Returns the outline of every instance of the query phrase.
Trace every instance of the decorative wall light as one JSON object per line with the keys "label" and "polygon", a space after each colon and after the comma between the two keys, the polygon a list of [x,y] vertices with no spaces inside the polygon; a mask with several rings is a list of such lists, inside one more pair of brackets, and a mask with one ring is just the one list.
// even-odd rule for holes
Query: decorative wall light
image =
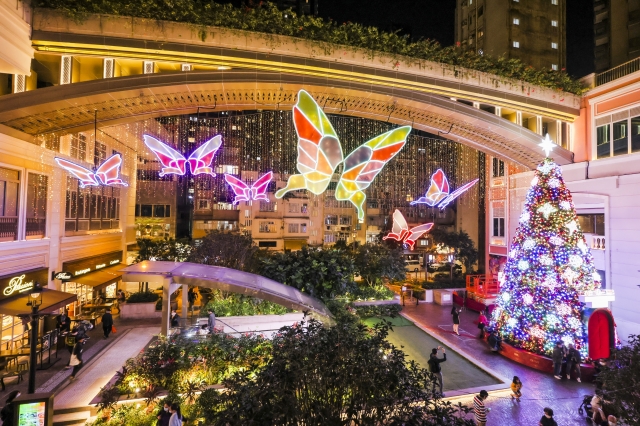
{"label": "decorative wall light", "polygon": [[406,220],[401,212],[396,209],[393,215],[393,224],[391,232],[383,238],[383,240],[392,239],[403,243],[412,250],[413,250],[416,240],[418,239],[432,228],[434,224],[430,223],[423,224],[410,229],[408,227]]}
{"label": "decorative wall light", "polygon": [[185,175],[186,171],[186,165],[188,162],[192,175],[207,174],[215,176],[211,164],[215,155],[222,144],[222,136],[218,135],[207,141],[190,154],[191,155],[187,158],[179,152],[153,137],[148,135],[144,135],[144,141],[148,148],[151,149],[163,166],[159,175],[162,176],[169,174]]}
{"label": "decorative wall light", "polygon": [[231,187],[236,195],[233,204],[236,204],[242,201],[259,200],[269,201],[266,192],[269,184],[273,177],[273,172],[270,171],[257,179],[255,183],[250,188],[246,183],[230,174],[225,174],[224,177],[226,181]]}
{"label": "decorative wall light", "polygon": [[120,168],[122,162],[122,158],[120,154],[115,154],[106,160],[94,172],[84,167],[62,158],[56,157],[54,159],[60,166],[79,179],[80,187],[84,188],[85,186],[116,185],[129,186],[119,178]]}
{"label": "decorative wall light", "polygon": [[432,207],[437,207],[443,209],[456,198],[469,189],[480,180],[476,179],[462,186],[451,193],[449,184],[445,174],[440,168],[431,176],[430,186],[425,195],[417,200],[410,203],[411,205],[420,204],[426,204]]}

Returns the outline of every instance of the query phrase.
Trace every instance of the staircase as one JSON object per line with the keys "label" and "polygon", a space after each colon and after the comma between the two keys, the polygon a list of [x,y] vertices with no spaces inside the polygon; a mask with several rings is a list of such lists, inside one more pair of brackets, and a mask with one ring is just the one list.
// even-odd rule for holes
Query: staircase
{"label": "staircase", "polygon": [[54,409],[53,426],[84,426],[90,417],[96,416],[97,412],[97,408],[92,406],[87,407],[81,407],[57,409]]}

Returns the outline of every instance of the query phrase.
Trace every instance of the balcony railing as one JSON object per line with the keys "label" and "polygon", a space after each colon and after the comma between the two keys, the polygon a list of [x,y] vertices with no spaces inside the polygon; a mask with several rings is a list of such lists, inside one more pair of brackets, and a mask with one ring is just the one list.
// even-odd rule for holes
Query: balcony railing
{"label": "balcony railing", "polygon": [[606,248],[606,240],[605,236],[592,234],[585,234],[585,238],[587,241],[588,246],[593,250],[605,250]]}
{"label": "balcony railing", "polygon": [[26,218],[26,238],[33,237],[44,237],[46,230],[46,218]]}
{"label": "balcony railing", "polygon": [[18,217],[0,217],[0,241],[13,241],[17,239],[18,227]]}
{"label": "balcony railing", "polygon": [[602,85],[635,72],[640,71],[640,58],[637,58],[630,61],[596,75],[595,82],[596,86]]}

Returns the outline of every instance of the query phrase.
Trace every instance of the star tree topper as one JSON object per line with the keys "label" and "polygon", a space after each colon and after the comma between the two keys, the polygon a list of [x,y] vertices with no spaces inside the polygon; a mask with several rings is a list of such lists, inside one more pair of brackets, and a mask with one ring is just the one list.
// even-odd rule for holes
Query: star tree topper
{"label": "star tree topper", "polygon": [[549,157],[549,155],[554,148],[555,148],[555,144],[553,142],[550,138],[549,134],[547,133],[542,141],[539,145],[545,153],[546,157]]}

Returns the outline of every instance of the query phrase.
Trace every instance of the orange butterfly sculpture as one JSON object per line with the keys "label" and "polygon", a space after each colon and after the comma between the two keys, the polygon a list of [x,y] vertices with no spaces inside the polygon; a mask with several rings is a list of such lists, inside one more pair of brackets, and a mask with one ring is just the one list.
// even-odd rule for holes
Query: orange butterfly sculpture
{"label": "orange butterfly sculpture", "polygon": [[364,220],[364,211],[363,207],[366,197],[364,191],[369,187],[373,180],[386,164],[402,149],[411,130],[411,125],[397,128],[377,136],[358,147],[345,158],[337,134],[325,114],[309,93],[301,89],[298,94],[298,100],[293,109],[294,122],[298,139],[297,169],[301,173],[290,176],[286,186],[275,193],[276,198],[282,198],[287,192],[304,189],[318,195],[326,190],[337,167],[343,162],[343,172],[337,184],[335,195],[336,200],[348,200],[357,208],[359,222]]}
{"label": "orange butterfly sculpture", "polygon": [[393,214],[393,222],[392,231],[386,236],[382,240],[391,239],[404,243],[412,250],[413,250],[416,240],[418,239],[432,228],[434,224],[430,223],[423,224],[410,229],[408,227],[406,220],[400,211],[396,209]]}

